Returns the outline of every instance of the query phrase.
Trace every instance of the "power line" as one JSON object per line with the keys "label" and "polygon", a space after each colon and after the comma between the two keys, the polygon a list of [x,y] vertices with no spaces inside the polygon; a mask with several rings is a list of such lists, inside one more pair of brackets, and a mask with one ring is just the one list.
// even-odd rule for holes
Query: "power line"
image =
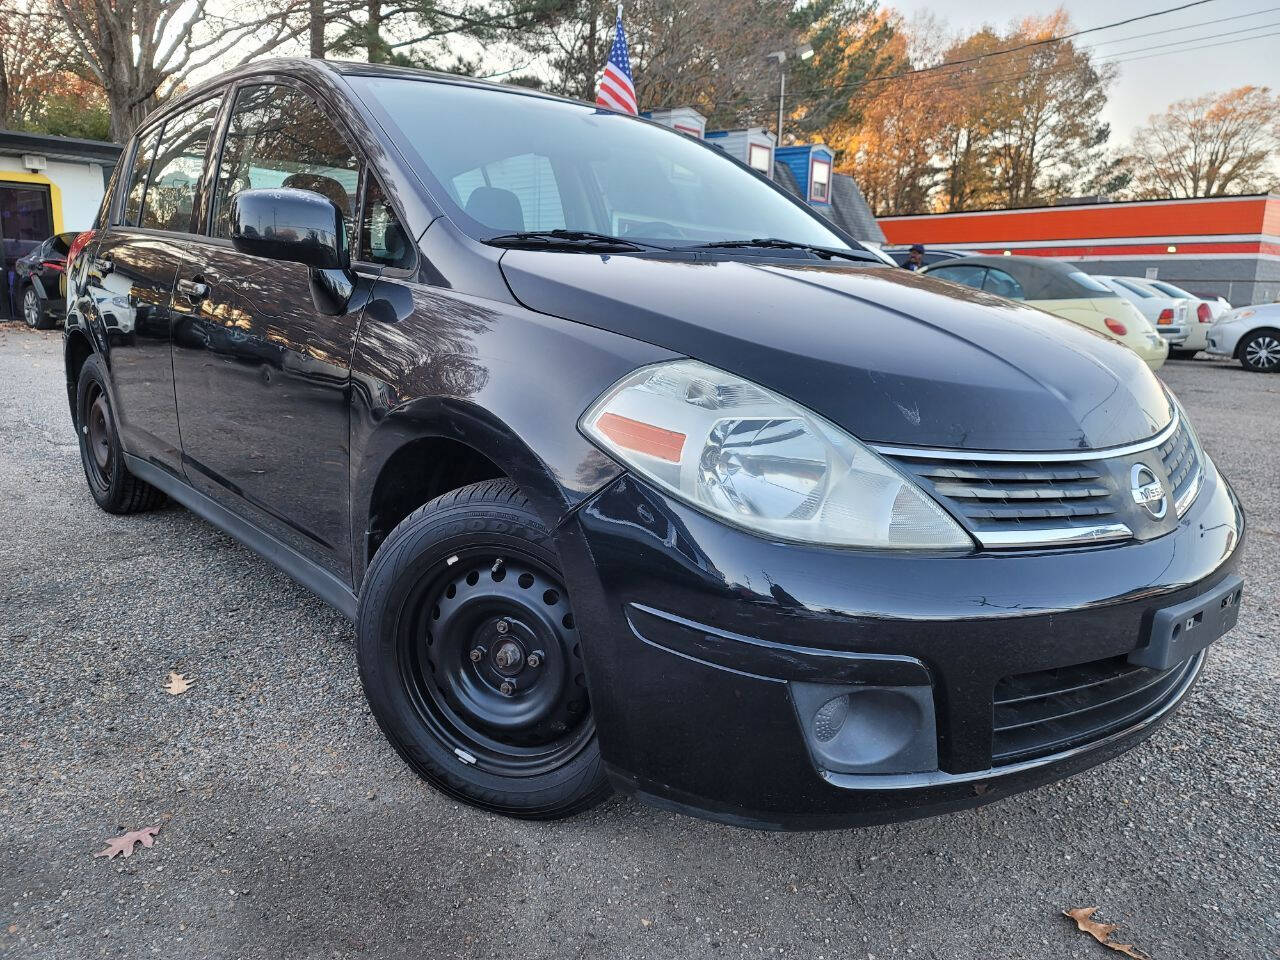
{"label": "power line", "polygon": [[1276,12],[1280,7],[1271,7],[1247,13],[1211,19],[1150,32],[1131,35],[1126,37],[1100,41],[1078,47],[1078,49],[1097,49],[1098,47],[1177,32],[1185,30],[1248,18]]}
{"label": "power line", "polygon": [[1168,42],[1163,44],[1151,45],[1105,55],[1098,58],[1100,60],[1107,60],[1132,54],[1141,53],[1177,46],[1184,44],[1253,32],[1257,30],[1280,26],[1280,23],[1267,23],[1206,36]]}
{"label": "power line", "polygon": [[866,78],[856,84],[862,85],[940,70],[1005,55],[1027,49],[1061,42],[1088,34],[1094,33],[1177,12],[1209,3],[1214,0],[1193,0],[1184,4],[1090,28],[1085,28],[1061,35],[1023,43],[1012,47],[990,52],[959,60],[949,61],[940,64]]}
{"label": "power line", "polygon": [[1227,40],[1210,43],[1199,46],[1185,48],[1181,50],[1173,50],[1133,57],[1118,62],[1130,62],[1181,53],[1190,52],[1221,46],[1227,46],[1276,36],[1280,36],[1280,31],[1243,38],[1235,40]]}
{"label": "power line", "polygon": [[[1176,53],[1188,52],[1224,45],[1224,43],[1212,43],[1188,47],[1182,45],[1247,33],[1256,30],[1280,26],[1276,23],[1255,24],[1250,27],[1156,45],[1094,56],[1091,62],[1118,64]],[[965,71],[951,71],[956,75],[954,81],[942,83],[946,88],[956,90],[993,85],[1008,80],[1016,80],[1033,76],[1051,76],[1074,69],[1074,65],[1067,65],[1060,68],[1048,70],[1033,67],[995,76],[964,76]],[[1189,24],[1176,29],[1190,29],[1210,23],[1240,18],[1231,17],[1199,24]],[[837,89],[847,89],[850,93],[862,86],[863,82],[853,82]],[[817,88],[796,90],[799,96],[813,95]],[[1272,12],[1278,8],[1270,8],[1241,16],[1252,16]],[[1265,34],[1258,37],[1244,37],[1234,42],[1243,42],[1275,35]],[[939,65],[933,69],[939,69],[945,66],[954,66],[973,61],[955,61],[945,65]],[[1160,53],[1148,53],[1165,47],[1182,47]],[[1139,38],[1139,36],[1130,36],[1113,42],[1122,42]],[[914,74],[903,73],[904,78]],[[1172,31],[1158,31],[1164,33]]]}

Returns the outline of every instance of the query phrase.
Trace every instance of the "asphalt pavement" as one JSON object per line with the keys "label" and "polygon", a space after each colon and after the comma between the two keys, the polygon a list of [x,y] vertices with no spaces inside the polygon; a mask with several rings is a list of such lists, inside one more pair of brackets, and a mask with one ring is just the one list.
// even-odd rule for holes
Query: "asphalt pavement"
{"label": "asphalt pavement", "polygon": [[[1061,915],[1065,908],[1099,906],[1098,919],[1121,924],[1116,936],[1157,960],[1280,957],[1280,376],[1253,375],[1222,361],[1173,362],[1161,373],[1186,405],[1218,467],[1234,482],[1252,521],[1240,626],[1216,647],[1190,701],[1150,742],[1092,772],[972,811],[893,826],[825,833],[769,834],[712,824],[618,798],[567,823],[531,824],[489,816],[448,800],[411,775],[380,735],[360,693],[349,622],[229,538],[175,505],[141,517],[113,517],[98,510],[85,489],[64,388],[59,332],[40,333],[0,326],[0,907],[0,957],[9,958],[580,958],[1027,958],[1115,958]],[[114,835],[158,825],[155,844],[126,859],[93,858]],[[170,670],[190,677],[191,689],[175,697],[164,690]]]}

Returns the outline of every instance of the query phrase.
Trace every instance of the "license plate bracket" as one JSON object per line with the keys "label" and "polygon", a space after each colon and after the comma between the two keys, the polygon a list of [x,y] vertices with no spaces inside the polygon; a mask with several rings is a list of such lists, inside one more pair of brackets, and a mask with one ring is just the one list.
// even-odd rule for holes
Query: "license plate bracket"
{"label": "license plate bracket", "polygon": [[1129,655],[1128,662],[1164,671],[1206,648],[1237,625],[1244,578],[1232,574],[1210,591],[1185,602],[1156,611],[1153,617],[1149,642]]}

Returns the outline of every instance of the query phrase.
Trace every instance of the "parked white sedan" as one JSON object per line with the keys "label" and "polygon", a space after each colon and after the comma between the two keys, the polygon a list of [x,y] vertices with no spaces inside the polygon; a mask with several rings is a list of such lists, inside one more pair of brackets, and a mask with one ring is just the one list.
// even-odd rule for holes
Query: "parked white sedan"
{"label": "parked white sedan", "polygon": [[[1190,338],[1195,319],[1192,315],[1187,301],[1156,293],[1137,282],[1134,278],[1098,275],[1094,278],[1135,306],[1169,345],[1171,355],[1176,356],[1188,352],[1187,343]],[[1190,350],[1190,355],[1202,348],[1202,344]]]}
{"label": "parked white sedan", "polygon": [[1207,348],[1207,332],[1214,319],[1213,307],[1210,302],[1166,281],[1135,278],[1125,278],[1148,289],[1155,294],[1180,300],[1188,303],[1190,331],[1188,338],[1180,348],[1172,352],[1175,356],[1188,357]]}
{"label": "parked white sedan", "polygon": [[1233,309],[1209,328],[1207,353],[1238,359],[1245,369],[1257,372],[1280,372],[1280,302]]}

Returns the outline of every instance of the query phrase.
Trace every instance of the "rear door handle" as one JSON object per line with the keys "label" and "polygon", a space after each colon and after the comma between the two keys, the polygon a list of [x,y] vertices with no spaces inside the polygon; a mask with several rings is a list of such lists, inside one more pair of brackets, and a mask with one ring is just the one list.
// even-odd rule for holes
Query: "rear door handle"
{"label": "rear door handle", "polygon": [[179,279],[176,284],[178,292],[193,301],[195,301],[205,298],[208,294],[208,288],[207,284],[195,280],[185,279]]}

